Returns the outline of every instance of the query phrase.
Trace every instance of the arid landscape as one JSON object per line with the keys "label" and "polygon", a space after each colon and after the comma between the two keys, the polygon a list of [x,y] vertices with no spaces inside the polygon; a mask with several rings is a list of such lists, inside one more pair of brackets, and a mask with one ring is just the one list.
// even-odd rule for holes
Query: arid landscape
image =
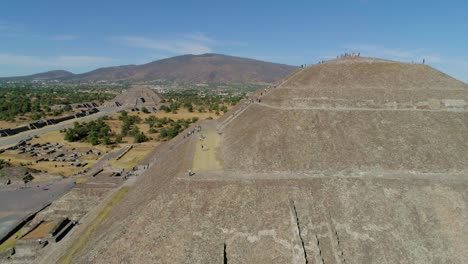
{"label": "arid landscape", "polygon": [[[13,145],[4,144],[0,157],[2,161],[1,175],[4,186],[0,193],[3,198],[2,211],[2,242],[0,248],[2,263],[34,263],[44,258],[47,263],[51,253],[63,252],[65,246],[60,242],[75,230],[75,225],[92,216],[94,210],[100,210],[98,205],[107,201],[107,197],[113,201],[111,206],[106,207],[107,212],[97,211],[100,220],[92,221],[91,228],[96,229],[107,216],[117,201],[110,197],[117,193],[120,200],[138,175],[145,171],[154,161],[153,153],[156,147],[181,133],[187,136],[183,131],[199,120],[215,120],[231,109],[240,97],[227,93],[228,97],[204,94],[198,99],[198,92],[169,93],[165,99],[150,87],[138,85],[120,93],[113,100],[103,103],[107,105],[99,111],[108,114],[82,117],[83,122],[73,120],[32,130],[37,134],[33,137],[27,135],[31,132],[25,132],[3,138],[9,142],[17,138],[17,143]],[[96,137],[90,137],[90,128],[99,131]],[[86,131],[85,138],[80,135]],[[29,200],[31,196],[38,199]]]}
{"label": "arid landscape", "polygon": [[167,264],[353,264],[468,264],[468,87],[467,18],[468,2],[426,1],[304,1],[300,2],[224,1],[199,1],[189,4],[178,1],[57,1],[11,1],[0,9],[0,264]]}

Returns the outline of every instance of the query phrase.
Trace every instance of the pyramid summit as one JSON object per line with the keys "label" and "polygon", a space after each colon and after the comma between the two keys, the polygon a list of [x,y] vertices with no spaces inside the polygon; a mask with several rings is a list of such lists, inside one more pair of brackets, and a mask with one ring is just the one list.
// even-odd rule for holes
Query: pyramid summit
{"label": "pyramid summit", "polygon": [[341,101],[346,101],[348,105],[366,104],[370,107],[383,107],[387,104],[396,103],[400,107],[422,107],[423,102],[428,102],[432,99],[439,100],[462,99],[468,102],[466,95],[468,85],[426,65],[420,64],[413,64],[372,58],[358,57],[351,57],[332,60],[327,62],[307,67],[296,72],[288,77],[281,87],[263,99],[273,104],[282,102],[296,105],[307,100],[333,103],[338,107]]}
{"label": "pyramid summit", "polygon": [[226,161],[232,168],[250,170],[329,170],[370,169],[425,171],[444,171],[454,169],[467,169],[468,161],[463,153],[467,153],[466,143],[468,89],[467,85],[425,65],[409,64],[358,57],[339,59],[301,69],[293,74],[279,87],[269,92],[260,99],[261,103],[254,104],[227,127],[224,132],[225,141],[223,145]]}

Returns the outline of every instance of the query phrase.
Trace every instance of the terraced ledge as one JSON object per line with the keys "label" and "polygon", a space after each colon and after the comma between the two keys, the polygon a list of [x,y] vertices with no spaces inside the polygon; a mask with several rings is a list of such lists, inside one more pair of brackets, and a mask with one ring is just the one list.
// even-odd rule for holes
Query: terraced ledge
{"label": "terraced ledge", "polygon": [[99,213],[93,221],[89,225],[83,233],[75,243],[68,249],[66,254],[61,257],[57,263],[60,264],[67,264],[72,262],[74,256],[84,247],[91,236],[102,222],[105,220],[113,208],[125,195],[129,189],[128,187],[123,187],[117,191],[103,209]]}

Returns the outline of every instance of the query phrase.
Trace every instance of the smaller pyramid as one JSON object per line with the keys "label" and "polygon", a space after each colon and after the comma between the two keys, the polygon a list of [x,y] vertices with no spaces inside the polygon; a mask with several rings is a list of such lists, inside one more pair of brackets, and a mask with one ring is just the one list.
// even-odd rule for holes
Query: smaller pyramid
{"label": "smaller pyramid", "polygon": [[124,91],[113,99],[105,104],[106,107],[112,107],[116,106],[118,107],[137,108],[139,109],[144,106],[149,109],[158,109],[160,103],[162,99],[161,95],[149,88],[145,86],[136,86]]}

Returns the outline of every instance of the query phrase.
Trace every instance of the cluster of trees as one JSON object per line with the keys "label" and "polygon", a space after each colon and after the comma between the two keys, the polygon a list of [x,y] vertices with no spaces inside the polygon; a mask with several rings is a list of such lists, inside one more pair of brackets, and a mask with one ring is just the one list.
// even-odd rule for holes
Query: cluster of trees
{"label": "cluster of trees", "polygon": [[[93,89],[89,87],[82,87],[71,89],[71,87],[59,85],[59,84],[42,87],[38,87],[32,84],[3,84],[0,88],[0,120],[12,121],[18,116],[25,116],[27,113],[33,121],[48,116],[57,116],[72,110],[70,104],[75,103],[80,103],[94,101],[104,102],[105,100],[109,100],[116,96],[114,93],[108,93]],[[61,105],[63,108],[51,109],[55,105]]]}
{"label": "cluster of trees", "polygon": [[209,93],[205,93],[199,94],[202,92],[195,90],[187,90],[183,91],[172,91],[165,94],[166,99],[162,102],[170,102],[170,104],[161,106],[159,109],[168,113],[170,112],[177,113],[177,110],[181,108],[181,107],[185,108],[190,112],[198,111],[199,112],[213,112],[218,115],[222,112],[227,112],[228,108],[228,105],[235,105],[245,96],[244,94],[236,95],[229,93],[226,95],[220,95]]}
{"label": "cluster of trees", "polygon": [[176,101],[172,101],[169,105],[161,105],[159,110],[164,111],[167,113],[171,112],[175,114],[176,114],[180,107],[180,103]]}
{"label": "cluster of trees", "polygon": [[[93,145],[96,145],[102,143],[109,145],[114,143],[121,143],[124,136],[132,136],[135,143],[145,142],[151,139],[136,125],[142,122],[141,117],[134,115],[130,115],[125,111],[120,111],[119,119],[122,123],[121,133],[119,135],[112,132],[108,124],[106,124],[107,117],[101,118],[95,121],[81,123],[75,122],[73,128],[65,129],[65,140],[70,142],[81,141],[85,141]],[[179,119],[175,120],[167,117],[160,118],[153,116],[149,116],[143,121],[149,125],[149,133],[154,134],[159,133],[159,139],[170,139],[176,136],[192,124],[198,121],[198,117],[183,119]],[[115,137],[115,141],[112,142],[111,138]]]}
{"label": "cluster of trees", "polygon": [[123,136],[127,136],[129,135],[133,136],[134,140],[135,143],[139,143],[144,142],[149,140],[149,139],[141,130],[140,132],[139,128],[135,125],[141,122],[141,118],[137,116],[129,116],[127,112],[125,111],[121,111],[119,118],[123,123],[121,130],[121,134],[119,136],[120,141]]}
{"label": "cluster of trees", "polygon": [[89,143],[93,145],[97,145],[102,142],[107,145],[111,144],[111,136],[114,136],[109,126],[105,123],[103,119],[99,119],[95,121],[86,122],[82,123],[75,122],[73,128],[66,129],[64,139],[70,142],[82,141],[86,140]]}
{"label": "cluster of trees", "polygon": [[162,118],[159,118],[152,116],[149,117],[144,120],[150,126],[149,133],[159,133],[161,139],[170,139],[176,136],[184,130],[189,127],[191,123],[194,123],[198,121],[198,118],[196,117],[191,118],[174,120],[166,117]]}
{"label": "cluster of trees", "polygon": [[0,93],[0,119],[8,121],[14,120],[15,116],[23,115],[31,112],[33,108],[36,111],[40,111],[40,107],[39,107],[38,103],[32,102],[30,98],[26,96],[22,95],[17,95],[14,93]]}
{"label": "cluster of trees", "polygon": [[[208,110],[208,112],[215,112],[216,115],[219,115],[221,111],[225,113],[229,110],[228,109],[226,105],[222,104],[209,104],[211,105],[207,106]],[[200,106],[198,109],[198,112],[205,112],[207,111],[204,106]]]}

